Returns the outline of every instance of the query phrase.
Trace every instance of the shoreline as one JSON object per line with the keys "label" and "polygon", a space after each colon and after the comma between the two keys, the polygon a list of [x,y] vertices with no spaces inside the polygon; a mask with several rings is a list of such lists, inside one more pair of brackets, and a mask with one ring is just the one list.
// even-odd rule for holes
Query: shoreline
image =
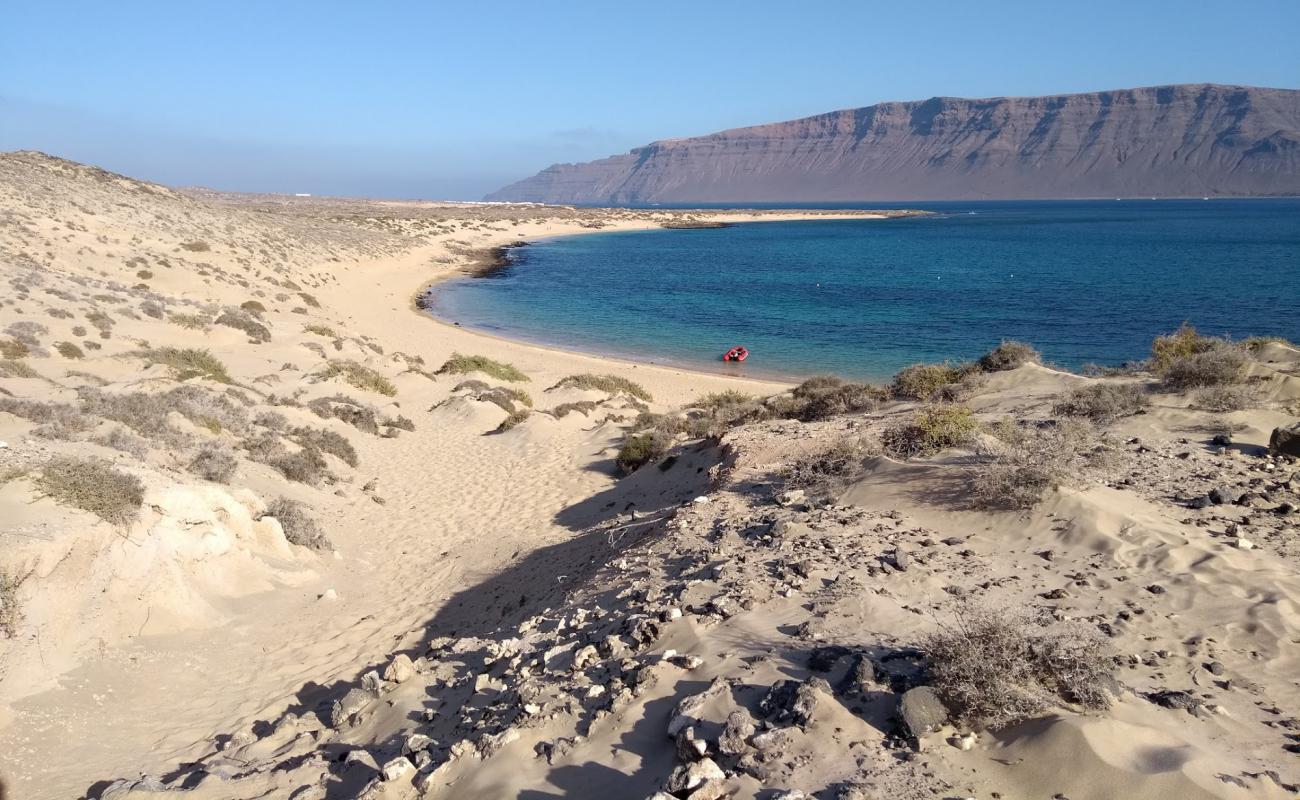
{"label": "shoreline", "polygon": [[[636,359],[618,354],[577,350],[555,345],[502,335],[462,325],[435,314],[426,300],[437,285],[461,278],[482,279],[508,266],[504,259],[509,250],[552,239],[600,234],[657,230],[680,230],[650,219],[631,224],[619,224],[611,228],[570,230],[516,238],[515,244],[490,244],[470,252],[470,264],[444,270],[435,276],[424,280],[410,297],[407,309],[445,328],[503,344],[531,348],[550,355],[582,357],[634,369],[643,368],[758,385],[791,387],[803,379],[795,376],[767,375],[741,376],[709,371],[691,366],[678,366]],[[856,214],[849,210],[822,213],[776,210],[751,214],[734,210],[716,212],[692,209],[673,209],[727,219],[713,219],[705,230],[747,223],[835,220],[881,220],[904,216],[927,216],[930,212],[896,214],[876,213],[866,210]]]}

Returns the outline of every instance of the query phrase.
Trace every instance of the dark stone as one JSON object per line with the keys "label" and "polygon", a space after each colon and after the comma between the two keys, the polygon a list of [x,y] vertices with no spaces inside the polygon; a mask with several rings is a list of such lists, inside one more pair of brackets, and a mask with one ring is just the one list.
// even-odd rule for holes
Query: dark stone
{"label": "dark stone", "polygon": [[1280,426],[1274,429],[1270,437],[1269,448],[1271,453],[1300,457],[1300,422],[1285,426]]}
{"label": "dark stone", "polygon": [[929,686],[919,686],[909,690],[903,694],[899,707],[899,715],[909,735],[914,738],[919,738],[929,732],[938,729],[949,719],[949,711],[935,690]]}

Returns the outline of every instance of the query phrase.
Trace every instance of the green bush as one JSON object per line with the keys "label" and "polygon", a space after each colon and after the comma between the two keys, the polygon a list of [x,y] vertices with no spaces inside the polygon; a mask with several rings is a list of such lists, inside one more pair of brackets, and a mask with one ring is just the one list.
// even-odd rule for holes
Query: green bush
{"label": "green bush", "polygon": [[57,502],[92,513],[111,524],[122,525],[133,522],[143,502],[143,484],[135,476],[119,471],[109,462],[98,459],[81,459],[69,457],[57,457],[44,466],[35,480],[37,489]]}
{"label": "green bush", "polygon": [[896,458],[909,458],[930,455],[949,448],[971,444],[979,427],[970,409],[963,406],[946,404],[935,404],[917,411],[906,421],[892,425],[881,434],[882,443],[886,452]]}
{"label": "green bush", "polygon": [[584,373],[566,376],[554,385],[550,389],[567,388],[602,391],[608,394],[625,394],[646,402],[651,402],[653,399],[650,393],[642,386],[628,379],[616,375]]}
{"label": "green bush", "polygon": [[514,382],[520,382],[529,381],[528,377],[511,364],[497,361],[484,356],[468,356],[457,353],[453,354],[434,374],[467,374],[477,372],[502,380]]}

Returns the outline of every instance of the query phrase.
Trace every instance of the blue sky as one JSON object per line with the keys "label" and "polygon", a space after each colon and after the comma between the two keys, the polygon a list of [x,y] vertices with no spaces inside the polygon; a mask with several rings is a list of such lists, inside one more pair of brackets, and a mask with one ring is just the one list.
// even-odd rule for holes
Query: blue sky
{"label": "blue sky", "polygon": [[393,2],[146,0],[79,2],[8,0],[0,28],[0,150],[37,149],[167,183],[239,190],[472,199],[557,161],[580,161],[617,153],[650,141],[802,116],[881,101],[950,96],[1034,95],[1184,82],[1212,82],[1300,88],[1300,4],[1297,0],[1024,2],[709,2]]}

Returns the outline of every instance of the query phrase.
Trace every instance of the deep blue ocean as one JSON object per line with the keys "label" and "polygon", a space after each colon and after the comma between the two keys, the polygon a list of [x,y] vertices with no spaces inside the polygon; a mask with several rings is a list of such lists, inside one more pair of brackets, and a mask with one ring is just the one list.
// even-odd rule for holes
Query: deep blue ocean
{"label": "deep blue ocean", "polygon": [[[1204,332],[1240,337],[1273,334],[1300,341],[1300,199],[1073,201],[912,203],[905,206],[935,211],[935,216],[894,220],[761,222],[716,229],[599,233],[542,240],[513,252],[513,265],[493,277],[458,279],[436,288],[432,313],[476,330],[562,347],[728,373],[796,377],[829,372],[861,379],[881,379],[914,362],[971,359],[1005,339],[1027,340],[1041,350],[1047,362],[1071,368],[1143,359],[1154,336],[1188,321]],[[752,352],[743,365],[722,364],[720,354],[740,343]]]}

